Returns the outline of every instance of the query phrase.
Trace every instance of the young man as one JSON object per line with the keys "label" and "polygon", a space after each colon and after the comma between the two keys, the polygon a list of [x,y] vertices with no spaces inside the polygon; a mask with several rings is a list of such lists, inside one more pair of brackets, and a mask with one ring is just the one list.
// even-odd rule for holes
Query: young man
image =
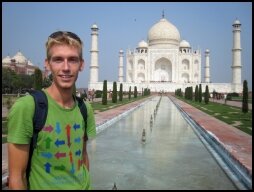
{"label": "young man", "polygon": [[33,151],[29,181],[29,186],[26,180],[26,171],[29,155],[29,148],[31,139],[33,132],[33,118],[35,107],[34,101],[31,95],[25,96],[17,100],[13,106],[8,116],[8,148],[9,170],[9,189],[90,189],[89,162],[86,146],[87,138],[96,136],[95,122],[92,107],[86,102],[87,114],[87,123],[86,134],[84,133],[85,127],[84,120],[77,103],[72,94],[75,81],[78,77],[78,73],[84,69],[84,61],[82,55],[82,42],[78,36],[71,32],[58,31],[50,35],[46,43],[47,57],[45,60],[45,67],[52,72],[53,80],[51,86],[43,90],[46,94],[48,102],[48,112],[46,122],[43,128],[38,135],[37,146]]}

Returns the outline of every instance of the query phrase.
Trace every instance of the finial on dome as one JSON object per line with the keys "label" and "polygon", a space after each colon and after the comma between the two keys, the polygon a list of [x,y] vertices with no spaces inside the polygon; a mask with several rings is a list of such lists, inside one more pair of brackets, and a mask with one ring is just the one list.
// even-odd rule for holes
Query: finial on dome
{"label": "finial on dome", "polygon": [[163,8],[162,14],[162,18],[164,18],[164,10]]}

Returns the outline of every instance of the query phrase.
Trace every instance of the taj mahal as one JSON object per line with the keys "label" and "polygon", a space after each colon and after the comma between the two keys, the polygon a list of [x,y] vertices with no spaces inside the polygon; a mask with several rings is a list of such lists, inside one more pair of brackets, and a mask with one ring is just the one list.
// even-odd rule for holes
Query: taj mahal
{"label": "taj mahal", "polygon": [[[187,40],[181,38],[179,30],[170,22],[165,18],[163,14],[161,19],[151,27],[148,33],[147,41],[143,40],[139,42],[137,48],[134,50],[126,50],[126,70],[125,75],[126,79],[124,82],[124,52],[121,48],[119,52],[119,59],[117,87],[121,82],[123,85],[123,90],[128,91],[130,86],[132,87],[136,86],[138,91],[140,91],[144,88],[148,88],[153,92],[158,92],[162,91],[167,92],[173,92],[177,89],[181,88],[181,90],[191,86],[195,89],[195,86],[201,84],[203,91],[207,84],[211,93],[213,91],[224,93],[234,92],[241,93],[242,91],[241,68],[241,40],[240,42],[241,24],[237,18],[233,24],[233,38],[232,59],[232,63],[231,67],[232,71],[232,79],[231,83],[211,83],[210,78],[210,52],[208,48],[204,52],[205,59],[204,66],[202,67],[201,54],[202,54],[201,50],[193,50],[190,44]],[[92,31],[91,35],[92,39],[91,44],[91,48],[90,77],[88,85],[88,89],[103,90],[103,82],[98,82],[99,72],[99,66],[98,59],[99,55],[98,46],[98,27],[95,23],[91,28]],[[113,82],[107,82],[107,86],[108,90],[113,89]],[[204,69],[204,79],[202,82],[201,78],[202,68]]]}

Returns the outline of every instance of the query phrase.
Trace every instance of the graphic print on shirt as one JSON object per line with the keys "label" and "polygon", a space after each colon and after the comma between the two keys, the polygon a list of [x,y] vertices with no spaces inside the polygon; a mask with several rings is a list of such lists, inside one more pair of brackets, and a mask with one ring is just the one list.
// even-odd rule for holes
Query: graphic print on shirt
{"label": "graphic print on shirt", "polygon": [[66,131],[68,144],[67,144],[70,148],[71,143],[70,142],[70,136],[71,126],[68,124],[66,127]]}
{"label": "graphic print on shirt", "polygon": [[65,141],[63,140],[59,140],[58,137],[55,143],[56,146],[58,147],[65,144]]}
{"label": "graphic print on shirt", "polygon": [[61,132],[60,123],[58,122],[56,122],[56,129],[55,130],[57,134],[60,134]]}
{"label": "graphic print on shirt", "polygon": [[[51,125],[46,125],[42,130],[44,135],[43,138],[43,147],[46,151],[40,153],[40,157],[47,160],[44,164],[44,169],[46,173],[50,173],[54,170],[55,171],[61,171],[68,170],[71,174],[75,174],[75,171],[79,171],[83,163],[82,158],[82,145],[81,140],[82,142],[83,131],[81,128],[80,124],[76,123],[71,124],[67,124],[63,126],[60,125],[60,122],[55,122],[55,127]],[[70,165],[62,164],[61,161],[62,159],[68,159],[68,164]],[[61,128],[64,127],[65,131]],[[67,170],[67,166],[69,167]],[[59,163],[55,163],[58,162],[59,160]]]}

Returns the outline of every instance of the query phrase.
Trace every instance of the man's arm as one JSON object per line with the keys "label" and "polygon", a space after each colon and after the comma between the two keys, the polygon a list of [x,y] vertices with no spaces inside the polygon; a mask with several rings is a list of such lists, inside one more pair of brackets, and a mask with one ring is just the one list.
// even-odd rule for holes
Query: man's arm
{"label": "man's arm", "polygon": [[89,172],[89,161],[88,154],[86,148],[86,143],[87,139],[84,139],[83,142],[83,152],[82,150],[83,157],[83,161],[86,166],[86,167],[88,170]]}
{"label": "man's arm", "polygon": [[26,170],[27,165],[29,156],[29,144],[18,144],[8,143],[8,158],[9,178],[9,189],[27,189]]}

